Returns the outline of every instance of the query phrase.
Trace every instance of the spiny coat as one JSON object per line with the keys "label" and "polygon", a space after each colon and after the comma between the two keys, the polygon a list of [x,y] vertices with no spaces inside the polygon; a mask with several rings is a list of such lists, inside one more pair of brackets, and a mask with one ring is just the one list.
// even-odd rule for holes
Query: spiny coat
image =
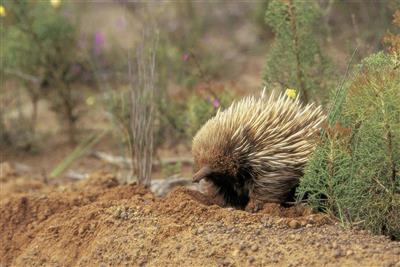
{"label": "spiny coat", "polygon": [[224,111],[219,111],[215,116],[205,123],[193,139],[192,152],[194,159],[196,172],[193,179],[196,183],[203,179],[214,186],[217,193],[222,197],[226,204],[238,207],[245,207],[250,199],[259,202],[284,202],[301,177],[306,163],[316,144],[315,138],[325,117],[320,106],[310,104],[303,106],[300,102],[299,97],[292,99],[282,94],[276,97],[272,91],[271,97],[265,97],[263,92],[261,97],[247,97],[233,104]]}

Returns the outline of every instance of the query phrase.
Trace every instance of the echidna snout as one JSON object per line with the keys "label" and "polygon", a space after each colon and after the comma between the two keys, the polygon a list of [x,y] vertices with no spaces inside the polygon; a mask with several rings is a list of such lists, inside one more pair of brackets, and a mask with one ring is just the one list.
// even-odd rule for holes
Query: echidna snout
{"label": "echidna snout", "polygon": [[193,182],[199,183],[202,179],[204,179],[209,176],[213,173],[210,167],[206,166],[203,166],[199,171],[194,174],[193,178]]}
{"label": "echidna snout", "polygon": [[221,170],[214,170],[208,166],[204,166],[194,174],[193,178],[193,182],[199,182],[204,179],[207,186],[207,193],[213,196],[214,198],[217,193],[223,199],[226,204],[241,208],[245,207],[249,200],[249,192],[246,180],[250,181],[249,177],[245,177],[242,175],[232,175],[225,171]]}

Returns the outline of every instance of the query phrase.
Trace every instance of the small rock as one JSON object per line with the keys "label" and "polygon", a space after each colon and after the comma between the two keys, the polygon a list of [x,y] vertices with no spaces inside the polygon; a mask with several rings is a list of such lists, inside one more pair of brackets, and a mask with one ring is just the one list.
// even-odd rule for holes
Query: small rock
{"label": "small rock", "polygon": [[114,218],[119,219],[120,217],[120,215],[122,211],[120,208],[117,208],[114,213]]}
{"label": "small rock", "polygon": [[221,262],[222,266],[229,266],[231,263],[232,262],[228,259],[225,259]]}
{"label": "small rock", "polygon": [[197,234],[200,234],[204,232],[204,228],[203,227],[199,227],[197,230]]}
{"label": "small rock", "polygon": [[130,216],[129,212],[125,211],[122,211],[119,216],[121,219],[125,220],[129,219],[129,214]]}
{"label": "small rock", "polygon": [[346,252],[346,256],[349,256],[354,254],[355,253],[351,250],[347,250]]}
{"label": "small rock", "polygon": [[336,249],[333,254],[333,257],[338,258],[342,256],[343,256],[343,254],[341,250],[340,249]]}
{"label": "small rock", "polygon": [[237,257],[239,255],[240,251],[239,249],[235,249],[232,253],[233,258],[234,257]]}
{"label": "small rock", "polygon": [[291,220],[288,224],[289,227],[293,229],[296,229],[300,227],[301,226],[299,222],[296,220]]}
{"label": "small rock", "polygon": [[248,261],[247,259],[248,263],[252,264],[255,260],[256,259],[252,256],[248,257]]}
{"label": "small rock", "polygon": [[258,250],[258,246],[255,244],[251,246],[251,250],[254,252]]}
{"label": "small rock", "polygon": [[79,228],[79,235],[81,235],[85,233],[87,229],[87,226],[83,226]]}
{"label": "small rock", "polygon": [[333,249],[337,249],[338,246],[336,241],[335,241],[332,243],[332,247]]}
{"label": "small rock", "polygon": [[239,250],[244,250],[246,247],[245,243],[241,243],[239,246]]}

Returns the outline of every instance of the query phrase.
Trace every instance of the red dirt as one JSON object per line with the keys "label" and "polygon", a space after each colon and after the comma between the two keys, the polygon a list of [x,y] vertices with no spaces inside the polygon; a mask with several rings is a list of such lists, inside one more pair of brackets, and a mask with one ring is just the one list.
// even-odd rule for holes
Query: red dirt
{"label": "red dirt", "polygon": [[11,173],[1,177],[0,211],[2,215],[0,219],[1,242],[0,251],[0,266],[165,266],[169,265],[216,266],[389,266],[400,266],[400,244],[381,236],[374,236],[364,231],[344,230],[324,214],[313,214],[305,207],[294,207],[287,209],[271,204],[266,205],[261,212],[254,214],[230,208],[221,208],[200,193],[183,188],[178,188],[163,199],[156,198],[144,188],[130,185],[120,185],[112,173],[98,172],[81,182],[61,185],[49,185],[37,180],[19,177]]}

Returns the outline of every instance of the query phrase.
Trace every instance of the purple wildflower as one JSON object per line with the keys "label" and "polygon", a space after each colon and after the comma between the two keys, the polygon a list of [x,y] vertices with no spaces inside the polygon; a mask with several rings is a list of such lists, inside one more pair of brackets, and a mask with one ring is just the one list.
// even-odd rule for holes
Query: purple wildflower
{"label": "purple wildflower", "polygon": [[214,108],[218,108],[220,105],[220,103],[218,99],[216,98],[215,98],[212,103],[212,106],[213,104]]}
{"label": "purple wildflower", "polygon": [[102,47],[104,43],[104,37],[102,33],[100,32],[96,32],[95,36],[94,51],[96,55],[97,53],[97,55],[101,53]]}
{"label": "purple wildflower", "polygon": [[188,53],[184,53],[186,54],[183,54],[182,59],[185,63],[186,62],[190,59],[190,55]]}

